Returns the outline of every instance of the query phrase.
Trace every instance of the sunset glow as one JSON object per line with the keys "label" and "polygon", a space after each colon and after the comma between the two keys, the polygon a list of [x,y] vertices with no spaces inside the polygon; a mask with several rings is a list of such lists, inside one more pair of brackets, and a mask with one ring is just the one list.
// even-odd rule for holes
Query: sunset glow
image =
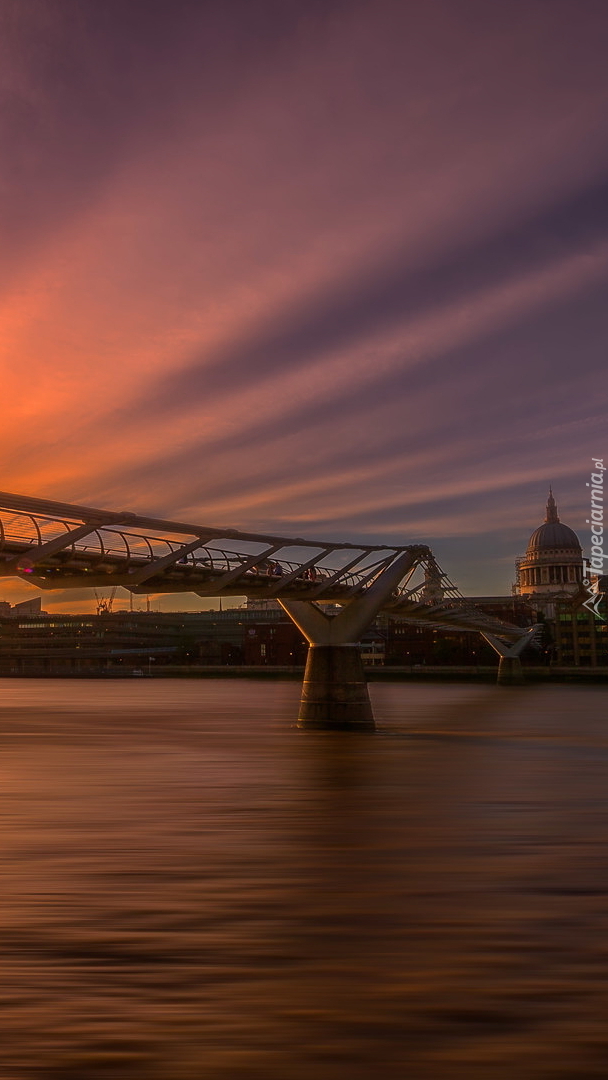
{"label": "sunset glow", "polygon": [[[550,480],[571,527],[583,529],[587,459],[605,450],[608,227],[606,116],[608,19],[605,6],[591,2],[486,4],[312,3],[145,4],[84,0],[17,0],[2,9],[4,236],[0,258],[1,349],[5,406],[1,434],[4,491],[206,523],[341,539],[430,544],[467,592],[508,591],[514,557],[540,517]],[[25,584],[5,584],[1,599],[30,595]],[[74,610],[76,603],[58,593],[57,606]]]}

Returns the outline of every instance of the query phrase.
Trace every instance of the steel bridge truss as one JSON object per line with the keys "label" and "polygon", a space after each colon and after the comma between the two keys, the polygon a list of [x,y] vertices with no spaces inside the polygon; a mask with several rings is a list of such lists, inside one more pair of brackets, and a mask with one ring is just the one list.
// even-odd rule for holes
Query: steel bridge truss
{"label": "steel bridge truss", "polygon": [[373,591],[375,609],[389,611],[406,621],[434,627],[484,631],[502,638],[521,637],[522,630],[486,615],[463,597],[437,563],[429,547],[422,545],[387,546],[321,542],[175,522],[10,494],[0,492],[0,576],[19,578],[45,590],[120,586],[135,594],[191,592],[200,596],[244,595],[252,598],[285,601],[307,601],[316,605],[350,605]]}
{"label": "steel bridge truss", "polygon": [[362,635],[382,609],[406,621],[439,628],[480,631],[500,655],[498,682],[521,682],[520,650],[533,638],[535,629],[524,630],[487,616],[462,596],[440,568],[430,549],[423,545],[388,546],[322,542],[201,526],[0,493],[0,576],[18,577],[42,589],[122,587],[136,594],[192,592],[200,596],[242,595],[263,600],[277,600],[309,642],[298,727],[373,731],[374,721],[359,645]]}

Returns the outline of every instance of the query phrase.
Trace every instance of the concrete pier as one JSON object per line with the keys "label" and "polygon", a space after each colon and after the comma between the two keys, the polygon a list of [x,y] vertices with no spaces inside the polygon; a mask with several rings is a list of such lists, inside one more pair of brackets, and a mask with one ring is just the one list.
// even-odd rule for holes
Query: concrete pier
{"label": "concrete pier", "polygon": [[524,683],[524,676],[520,656],[526,646],[532,643],[541,628],[538,624],[525,630],[517,641],[509,644],[490,633],[482,631],[482,637],[492,646],[499,656],[499,663],[497,681],[497,685],[520,685]]}
{"label": "concrete pier", "polygon": [[524,682],[524,676],[521,661],[518,656],[507,656],[500,656],[499,663],[497,681],[497,685],[522,685]]}
{"label": "concrete pier", "polygon": [[323,729],[371,731],[376,729],[359,647],[355,644],[333,645],[318,645],[310,644],[303,683],[301,704],[297,727],[303,729]]}
{"label": "concrete pier", "polygon": [[409,571],[415,566],[416,556],[412,550],[396,558],[380,573],[369,587],[355,596],[336,614],[329,615],[313,602],[279,599],[280,604],[310,643],[304,679],[298,728],[310,729],[374,731],[375,726],[358,642],[390,594]]}

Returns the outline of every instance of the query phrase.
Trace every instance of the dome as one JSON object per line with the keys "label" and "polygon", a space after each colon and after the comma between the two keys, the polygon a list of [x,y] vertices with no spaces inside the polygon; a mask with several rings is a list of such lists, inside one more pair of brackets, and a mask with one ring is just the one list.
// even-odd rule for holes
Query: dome
{"label": "dome", "polygon": [[581,589],[584,576],[581,545],[575,532],[560,521],[552,491],[550,487],[545,522],[531,534],[525,555],[516,561],[516,581],[513,593],[532,598],[540,604],[540,608],[553,617],[554,611],[552,605],[556,599],[577,595]]}
{"label": "dome", "polygon": [[561,522],[546,522],[534,531],[530,538],[527,549],[528,552],[537,551],[543,549],[575,549],[577,553],[581,553],[581,546],[577,536],[573,530]]}
{"label": "dome", "polygon": [[567,549],[574,550],[577,554],[581,554],[581,545],[575,532],[559,520],[556,504],[550,489],[545,523],[535,530],[530,538],[526,552],[530,554],[550,549]]}

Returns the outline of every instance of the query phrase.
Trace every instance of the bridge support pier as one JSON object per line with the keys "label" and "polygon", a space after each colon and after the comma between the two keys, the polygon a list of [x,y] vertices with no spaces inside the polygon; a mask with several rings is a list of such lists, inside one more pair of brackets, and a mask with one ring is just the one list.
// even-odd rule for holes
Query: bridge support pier
{"label": "bridge support pier", "polygon": [[500,656],[499,663],[497,681],[497,685],[522,685],[524,682],[523,670],[521,662],[518,656]]}
{"label": "bridge support pier", "polygon": [[499,663],[497,681],[498,685],[512,686],[524,684],[524,678],[520,655],[525,647],[529,644],[540,627],[537,625],[527,629],[515,643],[508,645],[493,635],[482,631],[483,638],[492,646],[499,656]]}
{"label": "bridge support pier", "polygon": [[416,555],[407,551],[384,569],[367,589],[344,606],[337,615],[328,615],[312,601],[279,600],[280,604],[310,643],[303,685],[298,727],[307,730],[333,730],[374,731],[375,724],[358,642],[388,597],[416,562]]}
{"label": "bridge support pier", "polygon": [[375,724],[359,646],[355,644],[335,645],[320,645],[310,644],[303,684],[298,727],[309,729],[329,729],[373,731]]}

